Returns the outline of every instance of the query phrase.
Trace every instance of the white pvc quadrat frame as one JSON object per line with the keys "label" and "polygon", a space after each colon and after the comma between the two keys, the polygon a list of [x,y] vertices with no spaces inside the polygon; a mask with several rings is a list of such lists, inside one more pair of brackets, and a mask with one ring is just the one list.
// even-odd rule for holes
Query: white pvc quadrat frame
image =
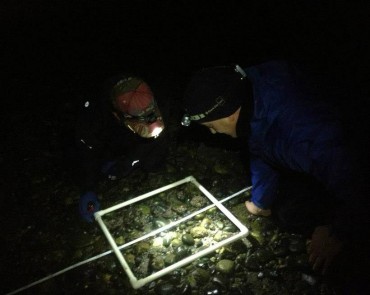
{"label": "white pvc quadrat frame", "polygon": [[[98,211],[94,215],[101,228],[128,277],[133,288],[137,289],[152,281],[157,279],[189,263],[214,251],[219,248],[244,237],[248,234],[248,229],[229,211],[209,192],[192,176],[188,176],[188,177],[168,185],[162,187],[132,199],[103,210]],[[159,233],[175,226],[215,206],[219,208],[240,231],[239,233],[216,243],[169,266],[142,279],[137,279],[131,270],[128,264],[124,258],[120,250],[153,236]],[[193,183],[213,204],[207,206],[182,218],[155,230],[136,239],[118,247],[114,239],[102,219],[102,216],[113,211],[135,203],[188,182]]]}

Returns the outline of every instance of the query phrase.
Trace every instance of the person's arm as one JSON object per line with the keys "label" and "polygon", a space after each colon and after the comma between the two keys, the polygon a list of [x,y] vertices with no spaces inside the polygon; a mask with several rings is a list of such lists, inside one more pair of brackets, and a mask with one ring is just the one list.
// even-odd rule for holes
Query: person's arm
{"label": "person's arm", "polygon": [[262,209],[269,209],[274,201],[276,197],[279,174],[274,168],[260,158],[258,157],[252,156],[250,160],[250,165],[252,185],[252,196],[251,201],[258,207]]}
{"label": "person's arm", "polygon": [[85,105],[85,106],[76,122],[75,131],[75,139],[78,158],[76,170],[77,174],[76,177],[81,190],[79,202],[79,210],[80,214],[86,221],[91,222],[93,221],[93,214],[101,208],[95,191],[99,178],[103,150],[102,148],[103,144],[99,136],[101,130],[103,126],[100,114],[90,105]]}
{"label": "person's arm", "polygon": [[317,135],[317,139],[312,148],[312,174],[327,188],[328,192],[333,194],[337,199],[336,209],[333,218],[328,223],[316,227],[312,235],[310,244],[308,248],[309,260],[314,270],[319,271],[325,274],[334,259],[341,251],[346,242],[354,238],[352,234],[356,231],[359,226],[356,215],[359,211],[360,206],[358,200],[356,180],[353,177],[355,171],[353,169],[350,155],[339,135],[336,128],[331,129],[329,127],[326,132],[323,131]]}

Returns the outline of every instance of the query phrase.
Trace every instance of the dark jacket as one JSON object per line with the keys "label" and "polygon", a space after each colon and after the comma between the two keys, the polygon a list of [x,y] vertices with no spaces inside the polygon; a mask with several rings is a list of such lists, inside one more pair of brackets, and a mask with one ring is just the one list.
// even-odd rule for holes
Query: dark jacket
{"label": "dark jacket", "polygon": [[95,190],[98,182],[102,177],[106,177],[113,173],[120,177],[126,176],[132,170],[133,165],[149,170],[155,169],[162,163],[167,151],[166,136],[166,130],[163,131],[157,139],[152,138],[148,139],[139,136],[121,124],[113,114],[109,101],[105,96],[98,100],[87,101],[82,104],[80,114],[77,121],[75,132],[75,142],[77,147],[79,160],[77,164],[79,172],[79,180],[82,191]]}

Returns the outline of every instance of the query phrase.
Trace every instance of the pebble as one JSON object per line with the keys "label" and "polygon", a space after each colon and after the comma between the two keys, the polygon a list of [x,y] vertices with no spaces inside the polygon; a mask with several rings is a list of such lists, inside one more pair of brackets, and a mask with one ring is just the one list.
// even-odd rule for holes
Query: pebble
{"label": "pebble", "polygon": [[222,273],[226,274],[230,274],[234,269],[234,265],[235,265],[234,261],[226,259],[223,259],[218,262],[216,266],[216,270],[220,271]]}
{"label": "pebble", "polygon": [[179,261],[190,255],[190,251],[187,247],[183,246],[179,246],[176,250],[176,261]]}
{"label": "pebble", "polygon": [[187,245],[191,246],[194,245],[195,242],[193,237],[191,236],[193,235],[188,234],[184,234],[182,237],[182,242]]}
{"label": "pebble", "polygon": [[165,262],[163,258],[158,256],[153,258],[152,263],[151,265],[154,270],[160,270],[164,268],[165,264]]}
{"label": "pebble", "polygon": [[190,275],[192,276],[194,280],[197,284],[198,286],[204,284],[208,282],[210,278],[210,274],[207,270],[200,268],[196,268]]}
{"label": "pebble", "polygon": [[192,228],[191,227],[190,233],[193,237],[194,238],[200,238],[204,237],[208,235],[208,233],[207,229],[201,226],[197,226]]}
{"label": "pebble", "polygon": [[162,283],[164,284],[157,285],[156,288],[156,293],[160,295],[173,295],[173,292],[174,294],[176,288],[175,287],[173,284],[169,283]]}
{"label": "pebble", "polygon": [[166,255],[164,261],[164,262],[167,266],[170,265],[174,264],[176,261],[176,256],[174,254],[170,253]]}

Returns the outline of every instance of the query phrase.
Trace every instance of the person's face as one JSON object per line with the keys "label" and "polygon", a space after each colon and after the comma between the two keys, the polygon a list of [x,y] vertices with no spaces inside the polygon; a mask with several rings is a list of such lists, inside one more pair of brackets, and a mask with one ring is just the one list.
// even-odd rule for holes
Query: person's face
{"label": "person's face", "polygon": [[227,118],[224,118],[213,121],[201,123],[201,125],[205,126],[209,129],[212,134],[220,133],[228,135],[232,137],[236,137],[236,130],[235,125],[231,119],[230,121],[230,117],[225,117]]}

